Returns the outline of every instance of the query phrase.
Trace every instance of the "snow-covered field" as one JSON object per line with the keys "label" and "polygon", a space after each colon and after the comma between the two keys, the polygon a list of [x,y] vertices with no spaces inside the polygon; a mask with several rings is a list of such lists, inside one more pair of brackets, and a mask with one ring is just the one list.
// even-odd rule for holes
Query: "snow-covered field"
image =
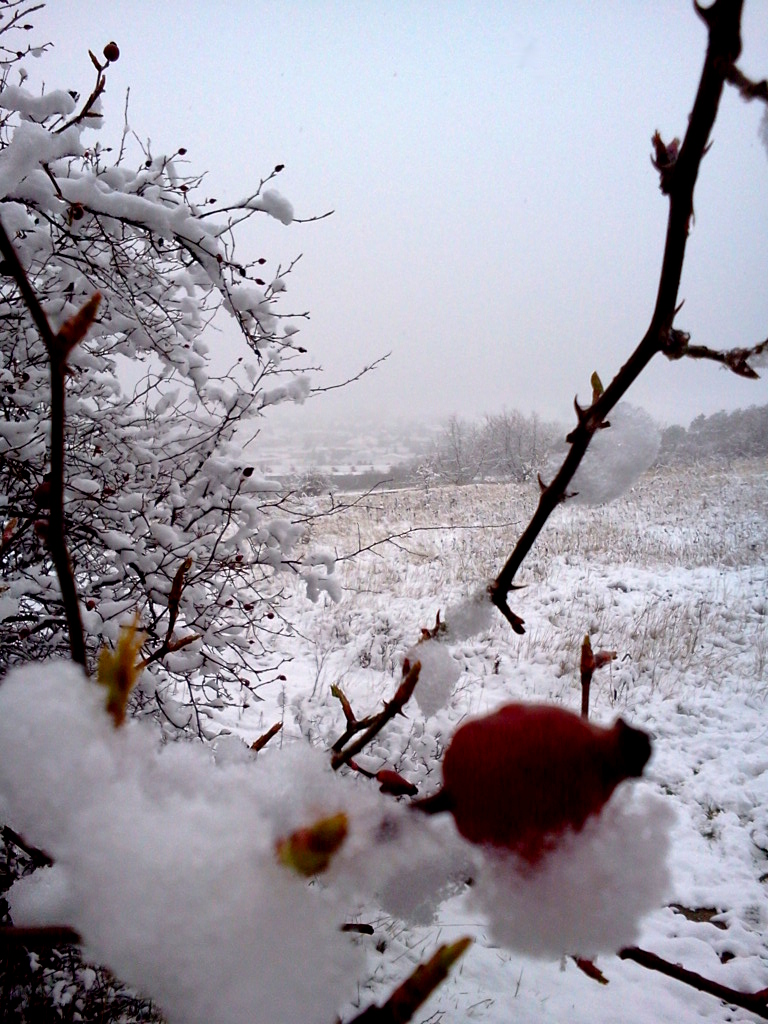
{"label": "snow-covered field", "polygon": [[[18,881],[9,894],[15,924],[71,924],[83,937],[86,951],[183,1022],[313,1021],[352,1020],[360,1009],[383,1000],[441,945],[469,936],[477,940],[414,1019],[421,1022],[682,1022],[755,1019],[750,1014],[613,954],[629,942],[732,989],[754,993],[767,988],[768,766],[765,717],[768,688],[768,461],[719,467],[653,471],[613,504],[588,509],[568,501],[557,510],[519,576],[511,607],[526,620],[527,634],[516,636],[491,607],[471,600],[498,571],[535,507],[538,488],[495,484],[336,497],[333,511],[317,501],[312,557],[336,568],[343,601],[309,603],[299,585],[283,594],[294,634],[275,638],[285,659],[283,681],[264,685],[243,708],[218,708],[219,722],[250,743],[279,721],[283,727],[256,759],[240,741],[225,735],[214,740],[216,767],[207,748],[190,742],[159,746],[153,724],[132,720],[116,734],[99,690],[70,663],[11,672],[0,692],[0,799],[14,828],[53,854],[55,864]],[[592,680],[592,719],[608,725],[619,716],[652,734],[654,751],[643,780],[621,786],[600,815],[533,866],[462,841],[448,814],[424,820],[380,794],[367,774],[393,768],[427,795],[439,788],[441,756],[463,720],[515,701],[551,702],[578,711],[580,647],[586,633],[595,648],[618,653]],[[409,655],[423,664],[413,700],[355,758],[363,773],[330,770],[329,749],[345,729],[341,692],[359,718],[378,710],[400,684],[404,657],[440,612],[448,628]],[[307,826],[341,819],[349,832],[318,885],[284,868]],[[598,981],[562,952],[591,957],[597,950]],[[544,766],[529,779],[537,807],[542,807]],[[581,769],[597,771],[594,750]],[[516,796],[529,792],[518,772]],[[365,927],[348,935],[341,923]],[[474,787],[470,803],[488,791]]]}
{"label": "snow-covered field", "polygon": [[[733,988],[754,992],[768,987],[768,743],[768,462],[752,462],[721,467],[654,470],[612,505],[589,509],[567,503],[556,512],[517,579],[526,588],[512,595],[511,607],[526,620],[526,636],[516,636],[498,615],[483,632],[448,646],[460,673],[448,706],[428,719],[413,701],[358,760],[366,769],[395,768],[426,793],[437,786],[439,756],[461,720],[513,700],[546,700],[579,710],[579,644],[588,632],[594,648],[615,649],[619,657],[594,675],[591,717],[607,724],[619,714],[654,734],[654,753],[642,785],[662,795],[676,813],[671,854],[672,889],[665,905],[646,918],[638,945]],[[244,711],[239,723],[247,738],[256,737],[278,718],[284,722],[283,741],[299,732],[327,746],[344,730],[341,708],[329,687],[339,684],[359,716],[372,711],[393,694],[404,655],[426,625],[496,574],[536,505],[536,486],[478,485],[368,495],[347,511],[320,520],[313,539],[338,554],[344,601],[311,607],[297,594],[292,604],[298,633],[277,708],[270,694]],[[372,984],[360,991],[360,1006],[382,998],[440,943],[471,933],[477,941],[416,1019],[433,1022],[678,1022],[757,1019],[749,1012],[726,1007],[715,998],[610,955],[597,959],[608,985],[589,979],[572,961],[536,960],[495,947],[464,891],[443,904],[433,922],[411,927],[379,914],[367,919],[375,934],[359,938],[367,949]]]}

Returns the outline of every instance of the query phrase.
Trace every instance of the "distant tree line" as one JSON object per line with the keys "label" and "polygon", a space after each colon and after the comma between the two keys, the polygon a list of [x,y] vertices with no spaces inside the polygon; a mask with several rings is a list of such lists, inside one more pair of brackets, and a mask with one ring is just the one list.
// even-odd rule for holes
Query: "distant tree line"
{"label": "distant tree line", "polygon": [[434,439],[423,457],[409,466],[409,474],[425,483],[436,483],[461,485],[480,480],[497,479],[523,482],[535,476],[550,453],[562,438],[563,430],[562,426],[544,421],[535,413],[528,415],[513,410],[487,416],[480,422],[469,421],[454,415],[447,422],[442,432]]}
{"label": "distant tree line", "polygon": [[687,428],[677,425],[664,429],[657,463],[664,465],[675,465],[717,458],[751,457],[768,455],[768,405],[751,407],[730,412],[721,411],[710,416],[698,415]]}
{"label": "distant tree line", "polygon": [[[482,480],[527,482],[547,465],[552,454],[561,452],[566,428],[562,425],[544,420],[535,413],[528,415],[514,410],[488,415],[479,422],[452,415],[436,435],[427,443],[421,455],[393,466],[384,474],[381,469],[341,473],[327,472],[312,467],[289,482],[293,490],[304,495],[318,495],[337,490],[363,490],[386,482],[396,486],[429,485],[465,485]],[[696,417],[688,427],[673,425],[662,429],[657,465],[680,465],[715,459],[768,456],[768,405]]]}

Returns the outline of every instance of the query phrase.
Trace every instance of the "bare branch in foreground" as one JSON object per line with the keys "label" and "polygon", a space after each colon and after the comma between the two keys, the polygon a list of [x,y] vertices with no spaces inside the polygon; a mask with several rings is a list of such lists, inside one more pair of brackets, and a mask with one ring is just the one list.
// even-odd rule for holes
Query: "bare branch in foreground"
{"label": "bare branch in foreground", "polygon": [[712,360],[720,363],[739,376],[749,379],[759,379],[759,375],[748,362],[768,350],[768,339],[748,348],[736,348],[728,350],[716,350],[705,346],[689,344],[690,335],[685,332],[672,329],[662,350],[664,355],[672,361],[685,357]]}
{"label": "bare branch in foreground", "polygon": [[744,100],[749,101],[756,99],[761,99],[768,104],[768,80],[764,79],[758,82],[752,81],[745,75],[734,64],[726,70],[726,80],[737,88]]}
{"label": "bare branch in foreground", "polygon": [[86,667],[86,653],[84,633],[75,579],[65,535],[64,504],[65,412],[65,374],[68,355],[84,337],[95,316],[100,296],[96,292],[82,309],[63,325],[58,334],[54,333],[8,235],[0,221],[0,250],[45,345],[49,360],[51,397],[50,474],[47,491],[49,506],[48,518],[39,522],[39,531],[47,545],[58,576],[68,628],[72,660]]}
{"label": "bare branch in foreground", "polygon": [[628,947],[617,952],[618,957],[623,960],[630,960],[648,969],[657,971],[701,991],[712,995],[730,1004],[744,1008],[764,1019],[768,1019],[768,988],[755,993],[740,992],[706,978],[638,947]]}
{"label": "bare branch in foreground", "polygon": [[471,944],[472,938],[464,937],[453,943],[441,946],[427,962],[418,966],[408,979],[395,990],[387,1001],[382,1006],[372,1005],[352,1020],[349,1024],[404,1024],[412,1019],[413,1015],[432,993],[447,977],[453,965],[464,953]]}
{"label": "bare branch in foreground", "polygon": [[[604,392],[581,413],[576,427],[568,437],[571,447],[557,474],[541,495],[534,515],[496,579],[489,588],[491,600],[517,631],[522,631],[522,620],[509,609],[507,598],[517,571],[552,513],[562,499],[588,448],[594,434],[606,420],[608,415],[656,354],[663,351],[678,308],[678,295],[690,223],[693,215],[693,196],[700,165],[706,150],[728,73],[741,52],[740,23],[742,0],[716,0],[708,9],[695,8],[708,25],[709,41],[696,97],[682,145],[663,147],[660,138],[654,137],[662,190],[670,200],[666,240],[655,308],[647,331],[635,350]],[[666,159],[658,160],[661,146]]]}
{"label": "bare branch in foreground", "polygon": [[54,947],[64,945],[80,945],[83,941],[77,932],[66,926],[49,926],[29,927],[1,926],[0,931],[0,949],[5,949],[15,946],[22,946],[28,949],[37,949]]}
{"label": "bare branch in foreground", "polygon": [[343,381],[338,383],[321,387],[312,388],[310,392],[311,397],[345,387],[350,384],[358,381],[364,376],[375,369],[389,358],[391,351],[377,358],[371,363],[363,367],[359,372]]}
{"label": "bare branch in foreground", "polygon": [[[337,770],[357,754],[374,738],[395,715],[399,714],[412,695],[420,674],[421,663],[417,661],[411,667],[404,663],[404,677],[392,700],[385,703],[383,710],[379,713],[360,720],[356,719],[348,702],[339,688],[334,686],[331,692],[341,701],[347,723],[347,729],[333,746],[331,764],[333,769]],[[344,750],[344,745],[358,733],[362,734]]]}

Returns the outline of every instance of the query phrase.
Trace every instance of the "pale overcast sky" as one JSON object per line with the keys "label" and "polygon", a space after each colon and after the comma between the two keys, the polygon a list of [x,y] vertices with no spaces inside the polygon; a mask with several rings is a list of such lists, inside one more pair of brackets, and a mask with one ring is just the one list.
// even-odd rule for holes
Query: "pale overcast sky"
{"label": "pale overcast sky", "polygon": [[[587,400],[592,370],[609,380],[647,328],[656,293],[668,209],[650,161],[652,132],[682,136],[695,93],[707,35],[689,0],[536,0],[471,2],[196,0],[54,0],[35,16],[35,40],[50,38],[56,49],[28,68],[50,86],[89,91],[94,74],[86,53],[115,39],[122,57],[110,71],[103,141],[119,139],[125,90],[130,85],[130,126],[159,153],[185,145],[192,170],[207,171],[209,192],[218,199],[242,197],[278,162],[287,165],[277,184],[301,217],[336,210],[329,220],[289,228],[261,217],[247,236],[248,254],[283,261],[304,253],[285,299],[312,316],[301,337],[330,385],[391,349],[388,363],[348,391],[308,403],[305,414],[315,420],[347,410],[370,416],[478,415],[513,407],[568,421],[575,392]],[[758,134],[763,110],[728,89],[701,174],[677,323],[698,343],[723,347],[752,345],[768,336],[768,153]],[[711,364],[671,363],[657,359],[629,397],[664,422],[686,422],[698,413],[768,402],[767,381],[745,382]],[[743,69],[755,78],[768,75],[768,0],[745,0]]]}

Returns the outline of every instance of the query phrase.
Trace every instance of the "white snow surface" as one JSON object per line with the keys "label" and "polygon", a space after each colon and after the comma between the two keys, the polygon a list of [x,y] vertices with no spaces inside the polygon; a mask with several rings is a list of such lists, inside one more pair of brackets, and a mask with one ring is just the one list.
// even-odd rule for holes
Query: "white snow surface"
{"label": "white snow surface", "polygon": [[[525,619],[527,634],[518,638],[498,615],[452,633],[453,610],[470,603],[507,556],[520,530],[494,528],[494,521],[526,523],[539,497],[535,486],[480,485],[379,495],[375,504],[322,519],[314,540],[339,555],[335,572],[344,600],[309,603],[298,579],[290,602],[298,633],[286,643],[285,682],[246,709],[221,710],[215,766],[210,751],[187,743],[157,750],[152,729],[132,720],[117,732],[102,711],[100,690],[71,667],[36,666],[16,671],[0,685],[0,799],[5,821],[55,856],[56,866],[15,884],[10,896],[16,923],[68,923],[85,935],[88,952],[185,1021],[349,1020],[365,1006],[381,1001],[442,943],[470,934],[476,942],[416,1018],[446,1024],[528,1022],[585,1024],[750,1021],[754,1016],[611,954],[629,941],[725,985],[752,993],[768,987],[768,758],[764,749],[768,687],[768,462],[702,468],[652,471],[609,505],[587,509],[568,502],[557,510],[520,572],[510,604]],[[593,678],[591,717],[607,725],[619,715],[653,735],[654,753],[643,780],[621,786],[602,813],[532,870],[461,841],[448,815],[423,819],[355,772],[330,773],[326,753],[345,725],[330,686],[340,684],[358,716],[378,711],[399,683],[403,657],[440,608],[448,627],[438,644],[460,670],[445,704],[428,719],[418,707],[404,709],[355,760],[369,771],[394,768],[427,794],[440,786],[439,759],[461,721],[514,700],[549,701],[579,709],[579,644],[588,631],[594,648],[618,650],[618,658]],[[308,885],[274,862],[274,840],[342,808],[350,817],[350,835],[319,884]],[[348,562],[343,554],[410,525],[421,527],[412,544]],[[595,955],[608,984],[600,986],[560,954]],[[279,719],[284,730],[256,759],[234,735],[249,743]],[[343,920],[372,924],[372,936],[338,933]],[[473,533],[450,526],[451,519],[490,527]]]}
{"label": "white snow surface", "polygon": [[435,638],[425,640],[409,649],[405,656],[411,664],[420,661],[421,669],[414,693],[414,699],[426,717],[432,717],[447,704],[453,692],[454,687],[460,676],[460,667],[440,640]]}
{"label": "white snow surface", "polygon": [[[328,689],[339,682],[358,715],[378,710],[397,685],[403,657],[423,627],[432,628],[438,608],[448,628],[440,641],[462,670],[446,706],[426,721],[420,708],[405,709],[358,759],[367,769],[394,768],[428,794],[440,786],[438,762],[450,737],[463,720],[514,700],[548,701],[579,710],[579,646],[588,631],[594,649],[618,650],[616,661],[594,673],[590,717],[608,725],[619,715],[652,734],[654,751],[643,780],[618,791],[604,813],[633,815],[636,800],[644,809],[646,838],[662,827],[655,814],[674,813],[668,857],[669,887],[656,909],[640,923],[637,945],[729,987],[752,993],[768,988],[768,757],[764,751],[768,688],[768,460],[729,463],[651,470],[611,503],[588,508],[569,501],[556,510],[515,580],[523,588],[508,595],[511,608],[525,619],[526,635],[518,638],[497,612],[473,634],[452,635],[453,609],[471,603],[508,556],[539,501],[537,485],[481,484],[380,494],[371,509],[358,508],[325,523],[316,540],[337,551],[344,599],[300,619],[310,645],[288,670],[287,699],[296,730],[332,741],[343,731],[343,715]],[[529,896],[537,908],[566,895],[506,889],[510,911],[504,935],[475,895],[481,874],[473,887],[449,886],[432,922],[425,913],[405,928],[400,917],[362,916],[376,928],[368,943],[371,986],[361,1003],[380,1001],[441,943],[469,933],[477,940],[442,987],[425,1004],[416,1019],[444,1024],[529,1022],[587,1024],[695,1024],[758,1019],[678,982],[602,951],[596,961],[608,984],[602,986],[581,972],[570,957],[532,956],[531,947],[544,945],[535,928],[510,915],[513,901]],[[349,563],[343,553],[412,526],[420,528],[407,545]],[[575,914],[599,914],[600,881],[595,864],[580,891],[569,890]],[[630,871],[617,890],[630,903],[647,880]],[[567,951],[589,956],[590,943],[570,938]],[[589,841],[591,822],[575,841]]]}
{"label": "white snow surface", "polygon": [[659,428],[647,412],[626,402],[620,402],[609,415],[609,426],[594,435],[586,454],[569,487],[569,492],[575,492],[573,500],[580,504],[597,505],[612,501],[627,491],[653,463],[658,453],[661,439]]}

